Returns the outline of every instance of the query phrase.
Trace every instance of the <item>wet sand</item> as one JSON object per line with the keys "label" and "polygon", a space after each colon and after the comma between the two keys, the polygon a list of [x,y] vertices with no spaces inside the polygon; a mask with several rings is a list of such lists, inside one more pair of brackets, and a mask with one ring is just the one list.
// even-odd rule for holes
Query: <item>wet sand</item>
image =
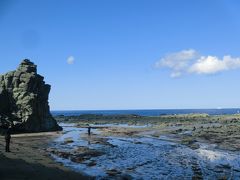
{"label": "wet sand", "polygon": [[8,153],[5,152],[5,145],[4,136],[0,136],[0,180],[26,180],[31,179],[40,180],[47,179],[51,180],[55,179],[62,180],[70,179],[74,180],[85,179],[89,179],[91,178],[81,174],[73,171],[65,167],[61,164],[54,161],[46,150],[50,142],[55,138],[60,135],[56,132],[50,132],[46,133],[23,134],[13,135],[12,136],[10,149],[12,151]]}

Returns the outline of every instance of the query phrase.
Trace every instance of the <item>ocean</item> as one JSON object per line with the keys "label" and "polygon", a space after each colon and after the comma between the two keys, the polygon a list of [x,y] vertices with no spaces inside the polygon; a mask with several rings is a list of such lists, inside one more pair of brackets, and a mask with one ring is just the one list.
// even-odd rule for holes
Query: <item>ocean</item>
{"label": "ocean", "polygon": [[58,115],[71,116],[76,116],[84,114],[94,114],[113,115],[132,114],[134,114],[144,116],[153,116],[166,115],[181,114],[200,113],[205,113],[211,115],[219,115],[236,114],[240,113],[240,108],[229,108],[227,109],[160,109],[136,110],[69,110],[63,111],[65,110],[57,111],[51,111],[51,112],[54,116]]}

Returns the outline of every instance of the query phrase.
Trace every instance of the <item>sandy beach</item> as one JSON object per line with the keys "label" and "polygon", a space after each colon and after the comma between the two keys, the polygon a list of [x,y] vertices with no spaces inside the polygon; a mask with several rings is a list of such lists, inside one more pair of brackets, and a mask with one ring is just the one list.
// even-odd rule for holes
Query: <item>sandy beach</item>
{"label": "sandy beach", "polygon": [[85,179],[90,179],[90,178],[79,173],[74,172],[61,165],[61,164],[54,161],[46,151],[48,144],[51,140],[59,135],[58,132],[47,132],[49,133],[44,133],[22,134],[12,135],[10,153],[5,153],[5,145],[4,136],[0,136],[0,174],[1,180],[23,180],[37,179],[41,180],[46,179],[50,180],[57,179],[70,179],[74,180]]}

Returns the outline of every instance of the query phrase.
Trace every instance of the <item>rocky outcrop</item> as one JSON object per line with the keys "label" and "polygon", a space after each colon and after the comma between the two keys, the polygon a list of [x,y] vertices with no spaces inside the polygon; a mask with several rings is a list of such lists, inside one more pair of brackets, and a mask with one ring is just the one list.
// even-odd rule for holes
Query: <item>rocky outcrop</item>
{"label": "rocky outcrop", "polygon": [[29,132],[50,131],[61,130],[61,128],[57,123],[50,113],[48,101],[48,97],[50,90],[50,85],[44,83],[44,79],[41,75],[37,74],[37,66],[29,60],[25,59],[21,63],[17,69],[17,70],[9,72],[4,75],[0,75],[0,106],[1,126],[6,125],[12,125],[15,131],[24,132]]}

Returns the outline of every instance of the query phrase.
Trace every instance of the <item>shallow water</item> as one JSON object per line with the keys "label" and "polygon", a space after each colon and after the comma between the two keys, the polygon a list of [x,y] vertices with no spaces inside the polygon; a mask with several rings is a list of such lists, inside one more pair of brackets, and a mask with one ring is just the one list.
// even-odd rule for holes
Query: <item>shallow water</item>
{"label": "shallow water", "polygon": [[[74,127],[68,127],[63,124],[64,128],[64,134],[55,140],[53,146],[61,150],[68,150],[70,151],[81,146],[86,147],[104,152],[104,155],[91,158],[82,163],[74,163],[67,159],[60,158],[54,155],[56,161],[60,162],[76,171],[83,172],[89,175],[94,176],[98,179],[102,179],[104,177],[109,177],[107,173],[109,171],[117,172],[117,175],[128,174],[135,179],[192,179],[193,176],[206,179],[231,178],[235,179],[240,178],[240,154],[231,152],[217,150],[210,146],[201,144],[199,149],[193,150],[186,146],[181,145],[168,141],[167,138],[161,139],[150,137],[107,137],[106,141],[112,145],[112,146],[105,144],[94,144],[82,137],[87,134],[87,129]],[[91,130],[95,137],[104,138],[96,128]],[[66,138],[72,138],[73,142],[72,143],[62,144]],[[90,167],[86,165],[90,162],[95,162],[96,165]],[[134,126],[134,128],[143,128]]]}

